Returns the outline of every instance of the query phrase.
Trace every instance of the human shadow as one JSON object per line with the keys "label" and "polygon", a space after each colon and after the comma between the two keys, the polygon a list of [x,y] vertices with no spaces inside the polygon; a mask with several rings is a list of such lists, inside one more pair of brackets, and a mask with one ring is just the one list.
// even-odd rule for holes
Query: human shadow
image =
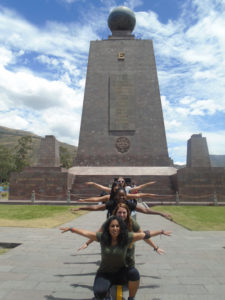
{"label": "human shadow", "polygon": [[94,273],[85,273],[79,274],[81,273],[75,274],[62,274],[54,275],[54,276],[58,277],[77,276],[81,277],[84,276],[93,276],[91,275],[95,276],[96,274],[96,272],[92,272]]}
{"label": "human shadow", "polygon": [[148,285],[146,286],[140,286],[139,289],[153,289],[158,288],[161,286],[159,285]]}
{"label": "human shadow", "polygon": [[89,262],[91,261],[88,261],[84,262],[65,262],[63,263],[67,265],[72,264],[78,265],[81,264],[79,265],[88,264],[96,264],[98,267],[100,265],[100,261],[93,261]]}
{"label": "human shadow", "polygon": [[147,263],[145,263],[136,263],[136,265],[143,265]]}
{"label": "human shadow", "polygon": [[47,299],[45,300],[92,300],[95,298],[76,298],[70,299],[72,298],[67,298],[55,297],[51,295],[50,295],[43,296]]}
{"label": "human shadow", "polygon": [[81,288],[85,288],[90,290],[93,291],[93,286],[88,285],[84,284],[71,284],[72,287],[77,288],[77,287]]}
{"label": "human shadow", "polygon": [[156,276],[142,275],[141,273],[141,277],[149,278],[156,279],[161,279],[161,277]]}
{"label": "human shadow", "polygon": [[101,255],[101,253],[76,253],[78,254],[75,253],[70,255],[73,256],[92,256]]}

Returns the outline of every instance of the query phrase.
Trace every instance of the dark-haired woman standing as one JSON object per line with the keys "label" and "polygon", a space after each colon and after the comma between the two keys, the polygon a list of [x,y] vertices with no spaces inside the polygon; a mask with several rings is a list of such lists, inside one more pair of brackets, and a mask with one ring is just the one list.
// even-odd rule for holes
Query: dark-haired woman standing
{"label": "dark-haired woman standing", "polygon": [[95,278],[93,290],[96,298],[99,299],[103,299],[107,297],[111,299],[109,295],[108,295],[110,287],[115,284],[119,284],[121,285],[128,284],[129,294],[128,300],[134,300],[134,298],[138,289],[140,276],[138,270],[134,267],[126,267],[126,256],[127,250],[130,244],[139,240],[146,239],[150,237],[149,231],[137,233],[128,232],[127,226],[125,224],[122,219],[112,215],[104,224],[102,232],[93,232],[81,229],[65,227],[61,227],[62,233],[69,231],[81,235],[99,242],[101,246],[101,262]]}

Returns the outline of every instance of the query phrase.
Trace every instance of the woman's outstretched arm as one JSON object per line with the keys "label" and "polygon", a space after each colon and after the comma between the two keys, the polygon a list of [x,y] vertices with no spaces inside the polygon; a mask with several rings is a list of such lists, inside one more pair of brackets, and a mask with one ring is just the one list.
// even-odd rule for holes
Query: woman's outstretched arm
{"label": "woman's outstretched arm", "polygon": [[[86,249],[94,240],[92,239],[88,239],[88,241],[82,244],[81,247],[79,247],[78,251]],[[100,229],[96,232],[102,232],[102,228],[103,227],[99,228]]]}
{"label": "woman's outstretched arm", "polygon": [[159,215],[166,218],[167,219],[172,221],[172,216],[169,214],[156,211],[154,211],[147,207],[145,207],[139,204],[137,204],[136,209],[136,211],[146,214],[150,214]]}
{"label": "woman's outstretched arm", "polygon": [[156,231],[152,230],[150,232],[150,236],[152,237],[156,236],[161,235],[171,236],[172,232],[171,231],[161,230],[154,230]]}
{"label": "woman's outstretched arm", "polygon": [[91,197],[82,199],[78,199],[77,202],[107,202],[109,200],[110,196],[111,195],[105,195],[103,196]]}
{"label": "woman's outstretched arm", "polygon": [[[163,234],[166,235],[170,236],[171,235],[171,231],[160,230],[154,231],[150,230],[152,231],[149,231],[149,238],[143,240],[147,243],[147,244],[151,246],[154,250],[155,251],[159,254],[161,254],[165,253],[165,251],[157,246],[152,240],[151,237]],[[141,228],[140,228],[138,232],[139,234],[139,232],[143,232]],[[146,233],[145,231],[144,233]]]}
{"label": "woman's outstretched arm", "polygon": [[111,188],[104,186],[94,182],[86,182],[85,184],[90,186],[91,185],[95,186],[95,187],[104,191],[110,193],[111,189]]}
{"label": "woman's outstretched arm", "polygon": [[161,196],[159,194],[145,193],[137,193],[133,194],[129,193],[125,196],[127,196],[127,199],[134,199],[138,198],[153,197],[157,197]]}
{"label": "woman's outstretched arm", "polygon": [[78,234],[93,240],[96,241],[97,241],[96,232],[89,231],[84,229],[80,229],[72,227],[60,227],[60,231],[61,229],[62,233],[64,233],[68,231],[70,231],[70,232]]}
{"label": "woman's outstretched arm", "polygon": [[150,181],[152,182],[148,182],[144,184],[138,185],[140,186],[132,187],[129,191],[131,194],[133,191],[140,190],[146,187],[147,186],[151,185],[156,183],[156,181]]}
{"label": "woman's outstretched arm", "polygon": [[78,211],[82,210],[93,211],[101,211],[106,209],[106,205],[105,204],[101,204],[99,205],[90,205],[84,206],[73,208],[71,210],[72,213]]}

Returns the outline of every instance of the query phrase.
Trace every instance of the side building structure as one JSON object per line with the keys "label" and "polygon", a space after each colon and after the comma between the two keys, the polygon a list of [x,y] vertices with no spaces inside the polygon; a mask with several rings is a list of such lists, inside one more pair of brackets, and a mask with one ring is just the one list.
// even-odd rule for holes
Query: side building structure
{"label": "side building structure", "polygon": [[212,167],[207,142],[205,137],[202,137],[202,134],[193,134],[187,143],[187,163],[185,168],[182,168],[177,171],[176,179],[177,181],[177,189],[179,193],[180,201],[187,202],[197,202],[216,203],[225,202],[225,167]]}
{"label": "side building structure", "polygon": [[39,158],[36,166],[27,167],[20,173],[13,172],[10,177],[9,200],[31,200],[34,196],[36,200],[44,200],[48,201],[57,200],[62,200],[67,199],[68,183],[71,176],[66,169],[60,167],[59,144],[55,137],[51,135],[48,135],[43,138],[42,137],[39,152]]}

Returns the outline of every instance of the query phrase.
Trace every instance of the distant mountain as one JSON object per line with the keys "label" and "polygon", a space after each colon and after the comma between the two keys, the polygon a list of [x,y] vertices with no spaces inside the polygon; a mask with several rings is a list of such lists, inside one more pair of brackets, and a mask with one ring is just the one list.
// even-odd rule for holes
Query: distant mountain
{"label": "distant mountain", "polygon": [[[38,153],[40,146],[41,138],[43,137],[33,134],[32,132],[20,130],[13,129],[1,126],[0,127],[0,146],[4,145],[5,146],[11,149],[12,149],[16,146],[19,139],[23,136],[31,136],[33,144],[32,143],[33,149],[30,157],[32,166],[33,165],[37,163],[38,158]],[[66,148],[70,153],[74,158],[75,156],[77,151],[77,147],[64,143],[63,143],[59,141],[59,145]]]}

